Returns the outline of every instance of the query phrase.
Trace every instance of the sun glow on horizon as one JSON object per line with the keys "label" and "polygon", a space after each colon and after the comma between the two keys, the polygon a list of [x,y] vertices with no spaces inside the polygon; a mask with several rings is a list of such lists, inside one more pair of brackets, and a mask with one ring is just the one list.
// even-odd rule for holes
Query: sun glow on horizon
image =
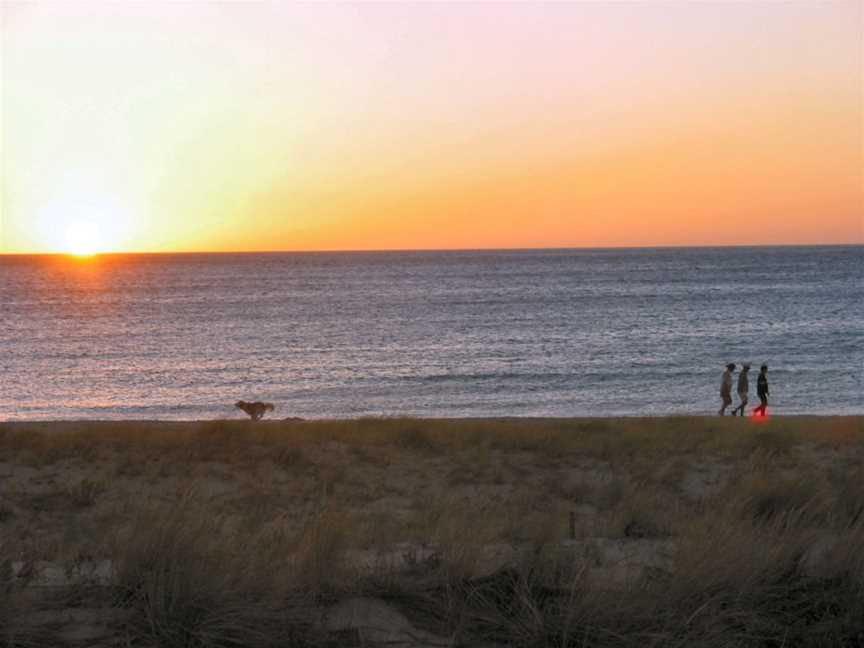
{"label": "sun glow on horizon", "polygon": [[34,218],[30,221],[29,234],[45,252],[66,254],[82,258],[104,253],[124,251],[132,238],[135,220],[133,211],[129,209],[115,196],[106,194],[82,182],[73,190],[60,190],[55,197],[34,210]]}
{"label": "sun glow on horizon", "polygon": [[65,231],[65,247],[64,252],[73,256],[82,257],[89,257],[104,251],[104,244],[101,240],[98,227],[93,222],[83,221],[75,221],[68,224]]}

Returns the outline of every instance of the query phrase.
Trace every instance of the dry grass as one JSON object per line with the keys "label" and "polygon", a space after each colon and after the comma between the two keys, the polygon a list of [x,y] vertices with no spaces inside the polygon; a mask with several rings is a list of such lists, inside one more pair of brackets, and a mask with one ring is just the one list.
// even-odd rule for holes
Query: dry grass
{"label": "dry grass", "polygon": [[[462,420],[379,420],[279,422],[3,424],[0,436],[0,647],[79,645],[61,615],[97,607],[114,613],[98,645],[194,647],[372,645],[362,632],[328,631],[320,615],[340,600],[361,595],[386,601],[424,630],[466,646],[857,646],[864,642],[864,418],[801,418],[755,423],[742,419]],[[66,565],[104,559],[114,564],[111,582],[33,588],[42,561]]]}

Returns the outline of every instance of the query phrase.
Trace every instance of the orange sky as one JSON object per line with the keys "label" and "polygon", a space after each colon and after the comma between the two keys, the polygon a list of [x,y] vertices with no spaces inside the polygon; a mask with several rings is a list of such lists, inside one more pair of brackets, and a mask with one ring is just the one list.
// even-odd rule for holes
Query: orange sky
{"label": "orange sky", "polygon": [[375,249],[864,243],[864,131],[862,127],[862,2],[755,3],[390,4],[8,3],[2,5],[2,194],[0,202],[0,252]]}

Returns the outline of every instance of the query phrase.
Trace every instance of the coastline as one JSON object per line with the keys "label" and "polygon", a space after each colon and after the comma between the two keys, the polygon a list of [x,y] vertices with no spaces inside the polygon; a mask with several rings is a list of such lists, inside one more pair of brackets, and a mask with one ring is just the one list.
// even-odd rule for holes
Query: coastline
{"label": "coastline", "polygon": [[[749,414],[743,417],[736,417],[729,414],[723,417],[711,413],[695,414],[673,414],[664,415],[567,416],[457,416],[453,417],[400,415],[307,418],[297,417],[280,418],[276,417],[264,418],[254,423],[268,425],[290,423],[326,424],[365,421],[418,421],[434,423],[461,422],[536,422],[579,423],[601,421],[609,422],[624,421],[632,422],[636,421],[681,420],[706,421],[710,420],[739,419],[753,422],[755,418]],[[73,426],[80,425],[94,425],[98,426],[113,425],[127,426],[134,425],[197,425],[219,423],[252,423],[248,418],[238,416],[230,418],[176,419],[108,419],[92,418],[70,419],[0,419],[0,426],[45,425]],[[771,414],[762,422],[792,420],[812,420],[860,419],[864,425],[864,412],[831,414]]]}

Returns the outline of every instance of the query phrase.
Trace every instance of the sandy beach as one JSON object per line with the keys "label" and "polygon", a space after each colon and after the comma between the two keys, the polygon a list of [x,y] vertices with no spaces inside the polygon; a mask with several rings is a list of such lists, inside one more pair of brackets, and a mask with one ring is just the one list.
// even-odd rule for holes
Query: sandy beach
{"label": "sandy beach", "polygon": [[0,424],[0,631],[11,645],[273,646],[290,645],[626,645],[668,645],[691,642],[766,645],[784,635],[791,645],[841,645],[862,638],[864,571],[864,417],[779,417],[771,419],[685,418],[440,420],[366,419],[340,421],[84,422]]}

